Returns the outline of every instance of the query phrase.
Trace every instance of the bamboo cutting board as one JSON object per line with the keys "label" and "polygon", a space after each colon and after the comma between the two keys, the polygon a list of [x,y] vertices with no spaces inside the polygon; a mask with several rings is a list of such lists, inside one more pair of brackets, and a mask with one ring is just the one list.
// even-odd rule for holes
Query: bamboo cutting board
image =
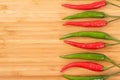
{"label": "bamboo cutting board", "polygon": [[[91,51],[75,48],[65,44],[61,41],[58,39],[64,34],[76,31],[85,31],[83,30],[89,31],[87,30],[94,31],[102,31],[106,32],[119,39],[120,39],[120,20],[111,23],[107,26],[103,28],[95,29],[90,29],[78,27],[63,27],[62,24],[64,21],[60,20],[65,16],[80,12],[83,12],[81,11],[73,10],[61,7],[62,2],[63,3],[88,3],[94,1],[98,1],[96,0],[0,0],[0,80],[67,80],[61,77],[61,73],[59,72],[62,66],[70,62],[77,61],[83,61],[81,60],[67,60],[59,58],[60,55],[70,54],[71,53],[85,52],[89,52]],[[120,62],[120,45],[110,47],[103,49],[92,51],[91,52],[97,52],[105,54],[119,64]],[[108,71],[102,73],[98,73],[91,71],[83,69],[78,68],[70,69],[63,74],[80,75],[97,75],[108,74],[116,72],[120,70],[120,69],[116,67]],[[107,14],[116,15],[120,15],[120,9],[116,7],[109,5],[105,7],[97,10],[98,11],[103,11],[107,13]],[[104,41],[105,40],[98,40],[86,38],[73,38],[69,40],[84,42]],[[107,80],[119,80],[120,76],[118,75],[113,77]],[[97,62],[107,66],[111,66],[112,64],[105,62]],[[114,0],[108,0],[110,1],[120,5],[120,2],[118,2]],[[105,41],[106,42],[110,43],[113,41]],[[105,19],[110,21],[110,18]]]}

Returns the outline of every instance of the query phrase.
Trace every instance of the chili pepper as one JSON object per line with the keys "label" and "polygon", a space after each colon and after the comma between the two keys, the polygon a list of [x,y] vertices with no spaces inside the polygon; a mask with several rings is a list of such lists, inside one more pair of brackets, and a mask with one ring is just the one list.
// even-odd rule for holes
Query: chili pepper
{"label": "chili pepper", "polygon": [[71,63],[70,63],[64,66],[61,70],[61,72],[63,72],[68,69],[74,67],[78,67],[83,68],[94,71],[100,72],[108,70],[116,66],[104,67],[103,65],[92,62],[73,62]]}
{"label": "chili pepper", "polygon": [[93,21],[83,21],[79,22],[81,21],[77,21],[67,22],[62,25],[65,26],[69,26],[67,25],[76,26],[88,27],[92,27],[97,28],[102,27],[107,25],[107,22],[104,20],[97,20]]}
{"label": "chili pepper", "polygon": [[69,38],[74,37],[86,37],[99,39],[110,40],[111,40],[115,41],[120,42],[120,40],[114,38],[108,34],[104,32],[96,31],[79,31],[81,32],[76,32],[64,35],[64,36],[59,39],[62,39],[60,40]]}
{"label": "chili pepper", "polygon": [[112,76],[114,76],[120,73],[120,72],[118,72],[111,74],[107,75],[95,76],[75,76],[65,75],[64,73],[63,77],[69,80],[105,80],[111,77]]}
{"label": "chili pepper", "polygon": [[110,4],[120,8],[120,6],[119,6],[108,1],[102,0],[101,1],[95,2],[88,4],[77,5],[71,4],[62,4],[63,7],[65,7],[78,10],[87,10],[96,9],[106,6],[108,4]]}
{"label": "chili pepper", "polygon": [[89,28],[87,27],[92,27],[97,28],[106,26],[107,24],[116,20],[120,19],[120,18],[116,18],[118,19],[114,19],[110,21],[102,20],[88,21],[74,21],[66,22],[62,25],[65,26],[70,26],[68,25],[73,26],[78,26],[85,27]]}
{"label": "chili pepper", "polygon": [[72,54],[61,56],[60,55],[61,58],[70,59],[78,59],[91,60],[102,61],[106,61],[111,63],[120,68],[120,66],[117,64],[112,60],[105,55],[104,54],[96,53],[91,53],[85,52],[87,53],[78,53]]}
{"label": "chili pepper", "polygon": [[112,17],[116,18],[120,17],[120,16],[114,16],[103,13],[105,12],[92,11],[84,11],[86,12],[79,13],[69,16],[68,16],[64,18],[63,19],[63,20],[68,19],[73,19],[86,18],[99,18]]}
{"label": "chili pepper", "polygon": [[94,50],[104,48],[106,47],[115,45],[120,44],[120,43],[110,44],[102,42],[98,42],[90,43],[80,43],[66,40],[64,41],[67,45],[68,44],[72,46],[84,49],[89,49]]}
{"label": "chili pepper", "polygon": [[103,1],[96,2],[89,4],[76,5],[70,4],[64,4],[61,6],[73,9],[82,10],[88,10],[100,8],[106,5],[107,4],[105,0],[101,0]]}

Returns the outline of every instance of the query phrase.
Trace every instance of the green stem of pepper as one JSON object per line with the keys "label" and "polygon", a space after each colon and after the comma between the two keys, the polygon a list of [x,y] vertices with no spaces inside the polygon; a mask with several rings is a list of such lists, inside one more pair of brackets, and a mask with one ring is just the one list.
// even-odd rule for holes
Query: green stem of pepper
{"label": "green stem of pepper", "polygon": [[[104,71],[108,70],[115,67],[115,65],[108,67],[104,67],[103,70]],[[118,65],[120,65],[119,63]]]}
{"label": "green stem of pepper", "polygon": [[[107,57],[106,56],[105,61],[106,61],[111,63],[119,68],[120,68],[120,65],[116,64],[114,61]],[[114,44],[107,44],[107,46],[117,45],[118,43]],[[119,42],[119,44],[120,44],[120,43]]]}
{"label": "green stem of pepper", "polygon": [[115,6],[119,8],[120,8],[120,6],[112,3],[108,1],[106,1],[108,5],[109,4]]}
{"label": "green stem of pepper", "polygon": [[107,21],[107,23],[111,23],[112,22],[120,19],[120,17],[109,21]]}
{"label": "green stem of pepper", "polygon": [[115,65],[108,67],[104,67],[103,70],[104,71],[108,70],[116,66],[113,66]]}
{"label": "green stem of pepper", "polygon": [[111,44],[107,43],[105,43],[105,47],[107,47],[116,45],[120,44],[120,43]]}
{"label": "green stem of pepper", "polygon": [[105,17],[110,17],[115,18],[119,18],[120,16],[119,16],[107,15],[107,13]]}
{"label": "green stem of pepper", "polygon": [[113,41],[120,42],[120,40],[113,38],[112,39]]}

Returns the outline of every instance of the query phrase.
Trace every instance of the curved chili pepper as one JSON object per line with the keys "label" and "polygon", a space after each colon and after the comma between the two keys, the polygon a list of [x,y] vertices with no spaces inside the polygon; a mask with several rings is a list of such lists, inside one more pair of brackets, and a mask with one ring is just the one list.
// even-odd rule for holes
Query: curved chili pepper
{"label": "curved chili pepper", "polygon": [[119,6],[108,1],[102,0],[101,1],[95,2],[88,4],[77,5],[71,4],[62,4],[63,7],[65,7],[78,10],[87,10],[96,9],[106,6],[108,4],[110,4],[120,8],[120,6]]}
{"label": "curved chili pepper", "polygon": [[68,44],[72,46],[84,49],[89,49],[94,50],[104,48],[106,47],[115,45],[120,44],[120,43],[112,44],[110,44],[102,42],[88,43],[80,43],[66,40],[64,41],[67,45]]}
{"label": "curved chili pepper", "polygon": [[102,65],[92,62],[73,62],[71,63],[70,63],[64,66],[61,70],[61,72],[63,72],[68,69],[70,68],[77,67],[83,68],[94,71],[100,72],[108,70],[116,66],[105,67]]}
{"label": "curved chili pepper", "polygon": [[77,26],[80,27],[78,26],[90,28],[92,27],[95,28],[103,27],[107,25],[107,24],[116,20],[120,19],[120,18],[116,18],[118,19],[114,19],[110,21],[102,20],[88,21],[74,21],[66,22],[62,25],[65,26]]}
{"label": "curved chili pepper", "polygon": [[108,34],[104,32],[98,31],[82,31],[78,32],[74,32],[69,34],[67,34],[60,38],[61,40],[64,39],[75,37],[86,37],[99,39],[110,40],[111,40],[115,41],[120,42],[120,40],[118,40],[114,38]]}
{"label": "curved chili pepper", "polygon": [[106,61],[111,63],[116,66],[120,68],[120,66],[117,64],[112,60],[108,57],[106,55],[98,53],[91,53],[85,52],[87,53],[78,53],[66,55],[60,56],[61,58],[68,59],[78,59],[91,60],[102,61]]}
{"label": "curved chili pepper", "polygon": [[112,76],[114,76],[118,74],[120,74],[120,72],[118,72],[108,75],[95,76],[75,76],[65,75],[64,73],[63,77],[70,80],[105,80]]}
{"label": "curved chili pepper", "polygon": [[68,4],[63,4],[62,6],[73,9],[82,10],[88,10],[100,8],[106,5],[106,1],[105,0],[101,0],[103,1],[96,2],[89,4],[78,5]]}
{"label": "curved chili pepper", "polygon": [[113,17],[117,18],[120,17],[120,16],[114,16],[108,15],[103,12],[93,11],[84,11],[86,12],[79,13],[69,16],[68,16],[64,18],[63,19],[63,20],[68,19],[73,19],[86,18],[102,18],[109,17]]}
{"label": "curved chili pepper", "polygon": [[73,26],[77,26],[86,27],[89,28],[87,27],[92,27],[97,28],[102,27],[107,25],[107,21],[103,20],[96,20],[94,21],[73,21],[64,23],[63,26],[69,26],[67,25]]}

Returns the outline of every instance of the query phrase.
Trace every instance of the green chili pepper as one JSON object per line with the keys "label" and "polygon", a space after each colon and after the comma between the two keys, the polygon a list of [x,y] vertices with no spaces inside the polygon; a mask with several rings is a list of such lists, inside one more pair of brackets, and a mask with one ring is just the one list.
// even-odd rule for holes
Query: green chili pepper
{"label": "green chili pepper", "polygon": [[106,61],[111,63],[120,68],[120,66],[117,64],[112,60],[105,55],[104,54],[96,53],[75,53],[77,54],[72,54],[61,56],[60,55],[61,58],[70,59],[78,59],[91,60],[102,61]]}
{"label": "green chili pepper", "polygon": [[116,72],[116,73],[108,75],[96,76],[73,76],[67,75],[63,75],[63,77],[69,80],[105,80],[112,76],[119,74],[120,72]]}
{"label": "green chili pepper", "polygon": [[76,32],[64,35],[64,36],[59,39],[62,39],[60,40],[69,38],[74,37],[87,37],[99,39],[110,40],[111,40],[115,41],[120,42],[120,40],[114,38],[108,34],[104,32],[96,31],[79,31],[81,32]]}
{"label": "green chili pepper", "polygon": [[86,12],[79,13],[69,16],[68,16],[64,18],[63,19],[63,20],[68,19],[72,19],[85,18],[99,18],[112,17],[117,18],[115,17],[120,17],[120,16],[116,16],[108,15],[103,12],[93,11],[84,11]]}

